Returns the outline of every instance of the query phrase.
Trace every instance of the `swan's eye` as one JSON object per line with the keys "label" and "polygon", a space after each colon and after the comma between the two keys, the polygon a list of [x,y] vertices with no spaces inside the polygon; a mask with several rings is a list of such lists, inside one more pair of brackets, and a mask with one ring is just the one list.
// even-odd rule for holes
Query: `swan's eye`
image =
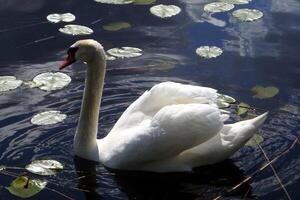
{"label": "swan's eye", "polygon": [[77,47],[71,47],[67,52],[68,55],[67,58],[65,58],[63,62],[59,68],[60,70],[70,65],[76,61],[75,56],[75,54],[78,49]]}

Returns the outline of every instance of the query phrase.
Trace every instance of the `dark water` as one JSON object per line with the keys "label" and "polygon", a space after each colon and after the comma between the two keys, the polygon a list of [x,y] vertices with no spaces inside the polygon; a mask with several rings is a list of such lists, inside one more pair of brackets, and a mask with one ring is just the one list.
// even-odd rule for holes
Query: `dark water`
{"label": "dark water", "polygon": [[[262,145],[268,156],[273,158],[288,148],[299,134],[299,113],[290,113],[278,110],[285,104],[300,106],[300,69],[300,0],[271,0],[263,1],[255,0],[247,5],[236,6],[236,8],[257,8],[264,12],[264,18],[251,23],[239,23],[231,17],[229,13],[207,14],[203,13],[203,5],[212,1],[194,0],[158,1],[158,3],[171,3],[182,7],[181,15],[165,20],[152,16],[149,12],[149,6],[119,5],[98,4],[92,1],[66,0],[62,1],[32,0],[23,1],[11,0],[0,0],[0,75],[13,75],[22,80],[29,80],[39,73],[57,70],[68,46],[78,39],[93,38],[101,42],[106,49],[123,46],[133,46],[143,49],[144,55],[140,57],[109,62],[104,91],[98,137],[104,137],[127,106],[146,90],[156,83],[167,80],[207,86],[215,88],[253,106],[270,111],[270,116],[262,129],[261,133],[265,140]],[[0,165],[23,167],[34,159],[44,157],[58,160],[64,164],[67,170],[56,176],[46,178],[51,181],[47,186],[76,199],[211,199],[221,194],[257,170],[265,161],[258,147],[244,147],[229,160],[214,166],[199,168],[193,173],[160,175],[146,173],[110,172],[100,164],[93,163],[74,157],[72,149],[72,142],[79,114],[82,94],[84,86],[84,67],[79,63],[63,71],[72,77],[72,83],[63,90],[47,92],[22,86],[16,90],[0,94]],[[287,199],[271,170],[266,169],[234,193],[229,194],[225,199],[266,199]],[[274,167],[292,199],[300,199],[300,170],[299,143],[290,152],[274,163]],[[76,17],[76,23],[90,27],[96,32],[89,36],[75,36],[63,35],[56,30],[64,24],[51,24],[46,22],[45,18],[49,13],[72,12]],[[63,123],[49,126],[37,126],[30,124],[31,117],[36,113],[52,109],[64,112],[69,116]],[[250,89],[255,85],[276,86],[281,90],[274,98],[265,100],[253,99]],[[218,59],[202,60],[195,53],[195,49],[202,45],[218,45],[225,51]],[[101,29],[102,25],[117,21],[129,21],[133,28],[116,32],[107,32]],[[5,188],[12,181],[12,177],[0,174],[0,200],[17,199],[9,194]],[[32,199],[67,199],[51,191],[44,190]],[[83,192],[72,188],[86,189],[90,192]],[[240,120],[240,117],[232,116],[231,120]],[[14,169],[15,174],[23,172]],[[83,172],[77,174],[75,170]]]}

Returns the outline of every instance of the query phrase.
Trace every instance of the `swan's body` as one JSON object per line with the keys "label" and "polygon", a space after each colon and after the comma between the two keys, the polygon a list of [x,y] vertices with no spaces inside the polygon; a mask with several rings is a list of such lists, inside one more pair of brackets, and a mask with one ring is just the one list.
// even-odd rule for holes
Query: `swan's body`
{"label": "swan's body", "polygon": [[78,127],[74,139],[74,150],[76,155],[86,159],[101,162],[106,166],[114,169],[151,171],[158,172],[189,171],[198,166],[217,163],[229,157],[244,145],[257,131],[266,119],[266,113],[253,119],[226,125],[223,124],[225,116],[221,114],[220,110],[214,106],[218,94],[215,89],[170,82],[159,83],[142,95],[127,108],[108,135],[102,139],[97,139],[98,119],[105,72],[105,54],[101,45],[93,40],[81,40],[72,45],[69,51],[69,56],[61,67],[62,68],[72,63],[77,59],[88,63],[87,70],[86,83]]}

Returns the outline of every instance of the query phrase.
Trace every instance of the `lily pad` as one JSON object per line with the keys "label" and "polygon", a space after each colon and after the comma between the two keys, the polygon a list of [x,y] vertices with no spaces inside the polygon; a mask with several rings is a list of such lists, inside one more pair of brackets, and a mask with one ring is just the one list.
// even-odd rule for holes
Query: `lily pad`
{"label": "lily pad", "polygon": [[59,162],[55,160],[35,160],[30,163],[31,164],[26,165],[26,167],[25,168],[32,173],[40,175],[54,175],[58,173],[62,170],[63,170],[63,165]]}
{"label": "lily pad", "polygon": [[237,111],[237,115],[242,115],[247,113],[250,107],[249,105],[243,102],[241,102],[238,106]]}
{"label": "lily pad", "polygon": [[278,88],[272,86],[266,87],[261,86],[258,86],[254,87],[250,90],[256,93],[253,97],[254,98],[262,99],[271,98],[278,94],[279,90]]}
{"label": "lily pad", "polygon": [[217,103],[218,108],[222,109],[225,108],[229,108],[230,106],[230,104],[221,100],[217,100],[216,105]]}
{"label": "lily pad", "polygon": [[240,9],[236,10],[232,13],[233,17],[234,17],[239,20],[245,22],[250,22],[258,19],[262,17],[263,17],[263,13],[261,11],[254,9]]}
{"label": "lily pad", "polygon": [[67,115],[65,114],[63,114],[59,111],[47,111],[45,112],[44,112],[37,114],[31,119],[31,123],[37,125],[50,125],[55,124],[61,122],[65,119],[66,119]]}
{"label": "lily pad", "polygon": [[21,176],[14,179],[9,187],[7,187],[7,188],[10,193],[21,198],[28,198],[33,196],[40,192],[40,191],[46,187],[47,183],[47,181],[36,179],[29,179],[29,177],[25,176]]}
{"label": "lily pad", "polygon": [[107,50],[107,53],[112,56],[114,56],[120,58],[126,58],[137,57],[142,55],[142,50],[138,48],[132,47],[122,47],[120,48],[114,48]]}
{"label": "lily pad", "polygon": [[70,24],[72,25],[66,25],[62,28],[59,29],[59,31],[65,34],[74,35],[88,35],[93,33],[93,30],[88,27],[80,25]]}
{"label": "lily pad", "polygon": [[116,59],[116,57],[112,56],[106,54],[105,56],[107,61],[117,60]]}
{"label": "lily pad", "polygon": [[242,4],[247,4],[253,0],[221,0],[221,2],[223,2],[231,4],[239,4],[237,5]]}
{"label": "lily pad", "polygon": [[263,142],[264,141],[263,137],[259,134],[254,134],[254,136],[244,145],[249,146],[255,146]]}
{"label": "lily pad", "polygon": [[229,3],[221,2],[215,2],[207,4],[204,7],[204,11],[212,13],[223,12],[225,12],[233,9],[234,7],[234,5]]}
{"label": "lily pad", "polygon": [[181,12],[181,8],[177,6],[173,5],[168,5],[161,4],[153,6],[150,8],[150,12],[154,15],[161,18],[168,18],[176,15],[180,13]]}
{"label": "lily pad", "polygon": [[22,83],[24,81],[20,80],[17,80],[16,77],[12,76],[0,76],[0,92],[3,92],[15,89],[19,87]]}
{"label": "lily pad", "polygon": [[279,108],[279,110],[288,112],[294,114],[298,114],[299,112],[299,107],[294,105],[288,104],[285,105]]}
{"label": "lily pad", "polygon": [[103,29],[107,31],[118,31],[122,29],[126,29],[131,27],[131,25],[127,22],[113,22],[115,23],[111,23],[103,26]]}
{"label": "lily pad", "polygon": [[64,13],[62,14],[55,13],[51,14],[47,16],[47,20],[53,23],[57,23],[62,21],[63,22],[71,22],[75,20],[77,18],[71,13]]}
{"label": "lily pad", "polygon": [[232,104],[236,102],[236,100],[232,97],[227,95],[221,94],[217,97],[218,100],[223,101],[227,103]]}
{"label": "lily pad", "polygon": [[108,4],[128,4],[133,3],[134,0],[95,0],[96,2]]}
{"label": "lily pad", "polygon": [[153,4],[157,1],[155,0],[133,0],[133,4],[138,5],[148,5]]}
{"label": "lily pad", "polygon": [[25,83],[27,85],[33,88],[33,87],[37,87],[41,89],[42,90],[49,91],[61,89],[65,87],[71,82],[71,78],[66,74],[59,72],[54,73],[52,72],[48,72],[40,74],[33,78],[33,80]]}
{"label": "lily pad", "polygon": [[214,46],[200,46],[200,47],[196,49],[196,52],[200,57],[205,58],[214,58],[220,56],[223,52],[221,48]]}

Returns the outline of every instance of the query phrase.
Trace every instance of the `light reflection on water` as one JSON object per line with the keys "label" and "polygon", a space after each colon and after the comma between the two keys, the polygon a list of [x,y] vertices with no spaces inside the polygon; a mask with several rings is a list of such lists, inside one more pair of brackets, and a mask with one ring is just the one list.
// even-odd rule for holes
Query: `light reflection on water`
{"label": "light reflection on water", "polygon": [[[95,34],[90,37],[100,41],[107,48],[125,46],[134,46],[144,49],[144,56],[136,58],[109,62],[103,97],[98,137],[104,137],[125,109],[141,94],[155,84],[166,80],[213,87],[255,107],[263,108],[270,111],[270,116],[261,133],[265,140],[261,145],[271,159],[288,148],[299,133],[299,113],[293,114],[278,110],[285,104],[300,106],[299,89],[299,39],[300,3],[293,0],[253,1],[248,7],[261,9],[265,15],[261,20],[251,23],[237,23],[228,13],[210,14],[203,13],[203,5],[213,1],[157,1],[166,3],[171,2],[182,7],[183,11],[180,15],[168,20],[161,20],[148,14],[148,6],[116,6],[96,4],[92,1],[83,4],[78,1],[49,1],[33,0],[30,5],[18,6],[16,1],[11,1],[1,8],[2,17],[0,30],[5,29],[10,31],[0,32],[1,52],[0,75],[14,75],[23,80],[29,80],[39,73],[57,70],[60,61],[65,54],[67,47],[76,40],[84,37],[70,37],[57,33],[57,29],[60,25],[48,23],[30,27],[25,26],[43,21],[46,15],[53,12],[72,12],[77,16],[78,24],[88,24],[98,19],[104,18],[101,22],[94,24]],[[238,152],[228,161],[212,167],[198,168],[195,173],[163,175],[112,172],[106,169],[100,164],[91,163],[73,156],[72,143],[79,115],[85,70],[83,64],[76,64],[64,71],[73,78],[71,84],[63,90],[48,92],[23,87],[0,95],[0,164],[23,167],[32,160],[43,157],[53,158],[60,161],[65,165],[66,171],[48,179],[62,186],[48,185],[76,199],[128,199],[210,199],[217,196],[258,169],[265,161],[258,147],[245,147]],[[269,168],[254,178],[250,185],[246,185],[227,199],[241,199],[249,190],[249,198],[268,199],[284,199],[284,194]],[[294,200],[300,197],[296,189],[300,187],[299,144],[287,154],[273,165]],[[59,110],[68,115],[64,123],[48,126],[37,126],[30,124],[31,117],[36,113],[52,109]],[[252,99],[250,89],[257,84],[277,86],[280,90],[279,95],[269,100]],[[224,54],[216,60],[200,60],[194,52],[199,45],[216,45],[224,48]],[[132,28],[121,32],[107,33],[100,29],[103,24],[119,20],[132,23]],[[65,199],[56,194],[46,190],[32,199]],[[48,41],[22,46],[35,40],[55,35],[55,38]],[[6,190],[0,190],[0,196],[4,199],[14,199]],[[8,185],[12,178],[1,175],[1,185]],[[87,194],[70,188],[78,187],[92,191]],[[231,122],[242,119],[232,115]],[[75,169],[88,172],[74,173]],[[22,25],[25,28],[11,29]],[[87,178],[77,179],[83,175]],[[7,18],[8,12],[11,18]]]}

